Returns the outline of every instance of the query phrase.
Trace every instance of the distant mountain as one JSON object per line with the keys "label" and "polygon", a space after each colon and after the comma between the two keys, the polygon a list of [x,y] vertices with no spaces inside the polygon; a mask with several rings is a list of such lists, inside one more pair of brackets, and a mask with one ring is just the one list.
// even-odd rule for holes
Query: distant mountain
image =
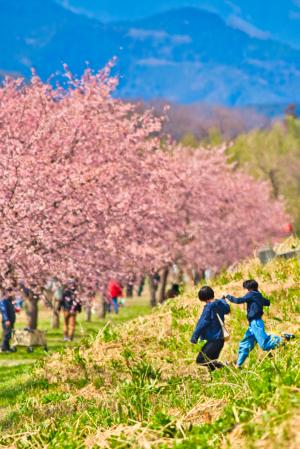
{"label": "distant mountain", "polygon": [[62,62],[69,63],[74,70],[80,73],[85,65],[85,61],[90,61],[94,67],[100,67],[115,54],[118,47],[119,33],[114,46],[114,29],[108,29],[97,22],[73,13],[61,7],[51,0],[0,0],[0,70],[19,72],[28,76],[33,65],[44,79],[62,68]]}
{"label": "distant mountain", "polygon": [[66,7],[87,15],[97,18],[102,21],[113,20],[134,20],[156,14],[176,7],[191,6],[211,11],[217,13],[228,23],[234,27],[242,30],[253,37],[271,38],[288,43],[292,46],[300,48],[300,0],[185,0],[144,0],[139,2],[134,0],[55,0]]}
{"label": "distant mountain", "polygon": [[258,39],[224,22],[217,14],[194,8],[184,8],[172,10],[145,19],[129,22],[101,23],[97,20],[75,13],[60,6],[53,0],[0,0],[0,71],[19,73],[30,76],[30,67],[34,66],[44,79],[61,69],[63,61],[76,73],[80,74],[88,61],[93,69],[99,68],[115,55],[119,60],[116,70],[120,75],[119,95],[128,98],[141,98],[145,100],[160,98],[181,103],[205,102],[210,104],[239,105],[283,104],[300,101],[300,52],[285,44],[269,39]]}

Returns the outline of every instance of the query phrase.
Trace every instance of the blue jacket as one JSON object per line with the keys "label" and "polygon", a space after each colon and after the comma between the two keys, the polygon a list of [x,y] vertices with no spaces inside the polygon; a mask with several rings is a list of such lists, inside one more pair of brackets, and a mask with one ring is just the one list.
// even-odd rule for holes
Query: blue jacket
{"label": "blue jacket", "polygon": [[201,316],[197,324],[193,334],[191,338],[191,343],[196,343],[198,339],[210,341],[216,340],[223,339],[223,334],[221,326],[217,316],[218,313],[224,323],[224,315],[230,313],[230,307],[223,298],[212,302],[206,304],[204,308]]}
{"label": "blue jacket", "polygon": [[236,304],[240,304],[247,303],[247,318],[249,322],[255,319],[260,319],[263,314],[263,306],[270,306],[270,301],[263,297],[261,293],[257,291],[249,291],[245,296],[238,298],[228,295],[226,297],[229,301]]}
{"label": "blue jacket", "polygon": [[16,316],[14,304],[13,304],[11,299],[5,298],[0,301],[0,308],[2,316],[2,322],[9,321],[13,324],[15,322],[16,318]]}

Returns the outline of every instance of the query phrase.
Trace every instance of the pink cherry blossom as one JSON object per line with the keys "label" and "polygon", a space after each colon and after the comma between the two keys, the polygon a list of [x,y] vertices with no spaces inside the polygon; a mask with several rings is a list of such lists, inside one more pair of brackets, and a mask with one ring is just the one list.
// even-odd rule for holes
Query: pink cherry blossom
{"label": "pink cherry blossom", "polygon": [[56,88],[41,81],[34,72],[30,84],[20,79],[7,79],[0,91],[0,174],[1,178],[0,197],[0,275],[3,282],[12,278],[25,280],[28,285],[43,284],[49,276],[56,276],[62,281],[76,277],[84,288],[92,289],[100,285],[104,290],[109,279],[125,280],[132,276],[154,272],[176,261],[187,267],[196,268],[210,266],[221,268],[251,254],[258,245],[277,236],[287,220],[282,203],[271,200],[268,186],[232,169],[227,163],[223,148],[216,150],[197,149],[191,152],[168,143],[163,145],[160,138],[161,120],[148,111],[138,114],[134,105],[113,98],[112,93],[117,81],[109,76],[109,66],[95,75],[89,70],[77,81],[67,69],[68,89]]}

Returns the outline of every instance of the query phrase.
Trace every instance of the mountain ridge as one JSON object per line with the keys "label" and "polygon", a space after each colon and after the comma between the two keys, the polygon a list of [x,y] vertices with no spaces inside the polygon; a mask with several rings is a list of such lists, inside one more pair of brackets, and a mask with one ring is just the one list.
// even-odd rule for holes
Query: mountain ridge
{"label": "mountain ridge", "polygon": [[296,48],[300,49],[300,35],[299,31],[300,11],[300,0],[276,0],[276,2],[256,0],[232,0],[228,1],[220,0],[163,0],[143,0],[143,2],[137,2],[134,0],[126,0],[126,3],[119,0],[111,0],[107,1],[99,0],[55,0],[59,3],[75,12],[96,18],[101,21],[109,22],[116,21],[125,21],[132,18],[137,19],[148,17],[162,11],[187,4],[194,7],[217,13],[224,21],[237,29],[242,30],[251,36],[265,38],[270,37],[278,41],[285,42]]}
{"label": "mountain ridge", "polygon": [[139,98],[146,100],[161,98],[181,103],[205,102],[211,104],[222,104],[228,106],[241,106],[251,104],[267,104],[299,102],[300,95],[293,95],[300,89],[300,51],[274,40],[253,38],[242,31],[230,26],[217,14],[195,8],[177,8],[139,20],[108,23],[74,13],[62,7],[53,0],[44,0],[42,6],[40,0],[11,0],[0,0],[0,72],[18,72],[26,77],[30,76],[30,67],[34,66],[43,80],[62,69],[62,63],[67,63],[78,76],[85,69],[87,60],[93,69],[99,69],[115,55],[119,60],[114,72],[120,76],[120,84],[117,94],[125,98]]}

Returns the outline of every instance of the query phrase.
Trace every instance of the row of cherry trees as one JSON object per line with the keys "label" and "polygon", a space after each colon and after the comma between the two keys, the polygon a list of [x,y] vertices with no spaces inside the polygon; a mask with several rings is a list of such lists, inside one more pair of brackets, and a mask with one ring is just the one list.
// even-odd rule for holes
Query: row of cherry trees
{"label": "row of cherry trees", "polygon": [[227,163],[223,148],[207,150],[186,150],[160,138],[161,120],[153,116],[151,112],[137,113],[134,105],[116,99],[111,96],[117,81],[108,75],[110,67],[94,75],[89,70],[77,81],[66,68],[67,87],[54,87],[42,82],[34,73],[29,84],[20,79],[7,79],[0,91],[0,233],[0,279],[2,285],[22,279],[33,288],[43,285],[49,276],[56,276],[63,281],[76,277],[84,289],[106,288],[107,281],[113,277],[124,281],[131,276],[154,272],[168,266],[175,261],[185,267],[197,269],[210,266],[219,269],[249,255],[258,244],[276,237],[287,219],[280,201],[271,200],[268,186],[234,170]]}

